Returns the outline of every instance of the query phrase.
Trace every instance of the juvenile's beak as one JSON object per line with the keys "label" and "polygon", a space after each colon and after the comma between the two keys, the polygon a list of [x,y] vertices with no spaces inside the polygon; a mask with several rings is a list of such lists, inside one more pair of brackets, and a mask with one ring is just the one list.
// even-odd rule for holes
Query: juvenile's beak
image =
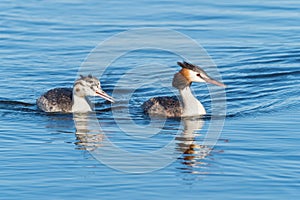
{"label": "juvenile's beak", "polygon": [[113,103],[115,102],[114,98],[110,96],[102,90],[98,90],[97,92],[96,90],[96,94],[104,99],[109,101]]}
{"label": "juvenile's beak", "polygon": [[205,79],[203,76],[202,78],[205,82],[220,86],[221,87],[226,87],[226,85],[209,77],[205,77]]}

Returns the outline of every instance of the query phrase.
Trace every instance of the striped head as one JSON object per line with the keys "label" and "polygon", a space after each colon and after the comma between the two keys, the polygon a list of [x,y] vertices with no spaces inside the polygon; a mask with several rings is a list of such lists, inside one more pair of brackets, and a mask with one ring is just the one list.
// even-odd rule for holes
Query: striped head
{"label": "striped head", "polygon": [[102,90],[100,82],[97,78],[92,76],[93,75],[84,76],[80,75],[80,78],[76,80],[73,87],[73,91],[74,95],[81,97],[92,96],[98,96],[107,100],[113,103],[114,101],[114,99]]}

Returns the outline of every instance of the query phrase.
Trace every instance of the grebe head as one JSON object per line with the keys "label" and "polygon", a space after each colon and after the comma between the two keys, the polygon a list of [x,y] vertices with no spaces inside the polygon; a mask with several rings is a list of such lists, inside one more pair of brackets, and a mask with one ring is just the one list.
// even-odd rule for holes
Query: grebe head
{"label": "grebe head", "polygon": [[79,79],[76,80],[74,84],[73,91],[74,95],[81,97],[92,96],[99,96],[113,103],[114,101],[114,99],[102,90],[100,82],[97,78],[92,76],[93,75],[83,76],[81,75]]}
{"label": "grebe head", "polygon": [[[177,76],[181,76],[185,78],[187,86],[188,85],[189,85],[193,82],[205,82],[217,85],[222,87],[226,87],[225,84],[224,84],[213,79],[209,76],[208,76],[206,72],[198,66],[188,63],[184,61],[185,62],[177,62],[178,65],[182,67],[182,68],[178,74]],[[176,87],[176,82],[175,84],[173,80],[173,86],[175,85]],[[176,74],[174,75],[176,76]]]}

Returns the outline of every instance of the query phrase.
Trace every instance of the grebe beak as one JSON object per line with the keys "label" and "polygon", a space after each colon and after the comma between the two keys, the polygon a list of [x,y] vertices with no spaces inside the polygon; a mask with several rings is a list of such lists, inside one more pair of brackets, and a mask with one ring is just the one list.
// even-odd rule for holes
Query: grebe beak
{"label": "grebe beak", "polygon": [[115,101],[114,98],[110,96],[102,90],[98,90],[97,92],[96,90],[96,94],[102,98],[111,102],[112,103],[116,102]]}
{"label": "grebe beak", "polygon": [[209,83],[222,87],[226,87],[226,85],[209,77],[202,77],[202,78],[205,82]]}

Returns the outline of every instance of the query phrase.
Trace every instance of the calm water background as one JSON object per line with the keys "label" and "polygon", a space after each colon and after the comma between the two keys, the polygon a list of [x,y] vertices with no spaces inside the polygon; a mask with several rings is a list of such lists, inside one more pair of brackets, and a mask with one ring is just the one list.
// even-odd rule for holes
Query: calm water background
{"label": "calm water background", "polygon": [[[132,199],[200,198],[221,199],[299,199],[300,180],[299,132],[300,40],[300,4],[298,0],[277,1],[273,0],[263,1],[236,2],[220,0],[214,3],[210,1],[108,1],[69,1],[1,1],[0,6],[0,123],[0,199],[121,199],[125,197]],[[49,88],[71,86],[76,77],[79,67],[92,49],[100,42],[120,32],[133,28],[143,27],[168,28],[181,32],[192,38],[203,46],[219,68],[223,81],[229,86],[226,90],[227,100],[227,116],[220,140],[209,155],[191,158],[183,155],[165,168],[150,173],[140,174],[124,173],[113,169],[97,161],[90,153],[77,135],[72,115],[49,115],[39,112],[35,106],[35,99]],[[184,129],[177,120],[168,120],[163,130],[149,147],[129,141],[125,137],[114,124],[109,104],[98,104],[97,109],[104,111],[96,115],[106,125],[112,140],[127,150],[137,151],[158,146],[170,140],[176,131]],[[101,77],[103,89],[111,93],[118,76],[126,72],[127,67],[142,65],[153,60],[177,70],[175,63],[179,58],[164,52],[155,52],[141,51],[116,61],[111,69],[118,72]],[[132,95],[130,113],[137,124],[149,123],[149,119],[143,115],[139,109],[141,103],[151,96],[172,94],[168,89],[162,89],[153,85],[137,91]],[[193,85],[194,92],[210,111],[209,95],[205,86]],[[145,79],[153,79],[160,73],[172,78],[172,72],[163,69],[159,71],[149,71]],[[196,142],[201,144],[202,136],[211,120],[205,119],[203,128],[193,135]]]}

